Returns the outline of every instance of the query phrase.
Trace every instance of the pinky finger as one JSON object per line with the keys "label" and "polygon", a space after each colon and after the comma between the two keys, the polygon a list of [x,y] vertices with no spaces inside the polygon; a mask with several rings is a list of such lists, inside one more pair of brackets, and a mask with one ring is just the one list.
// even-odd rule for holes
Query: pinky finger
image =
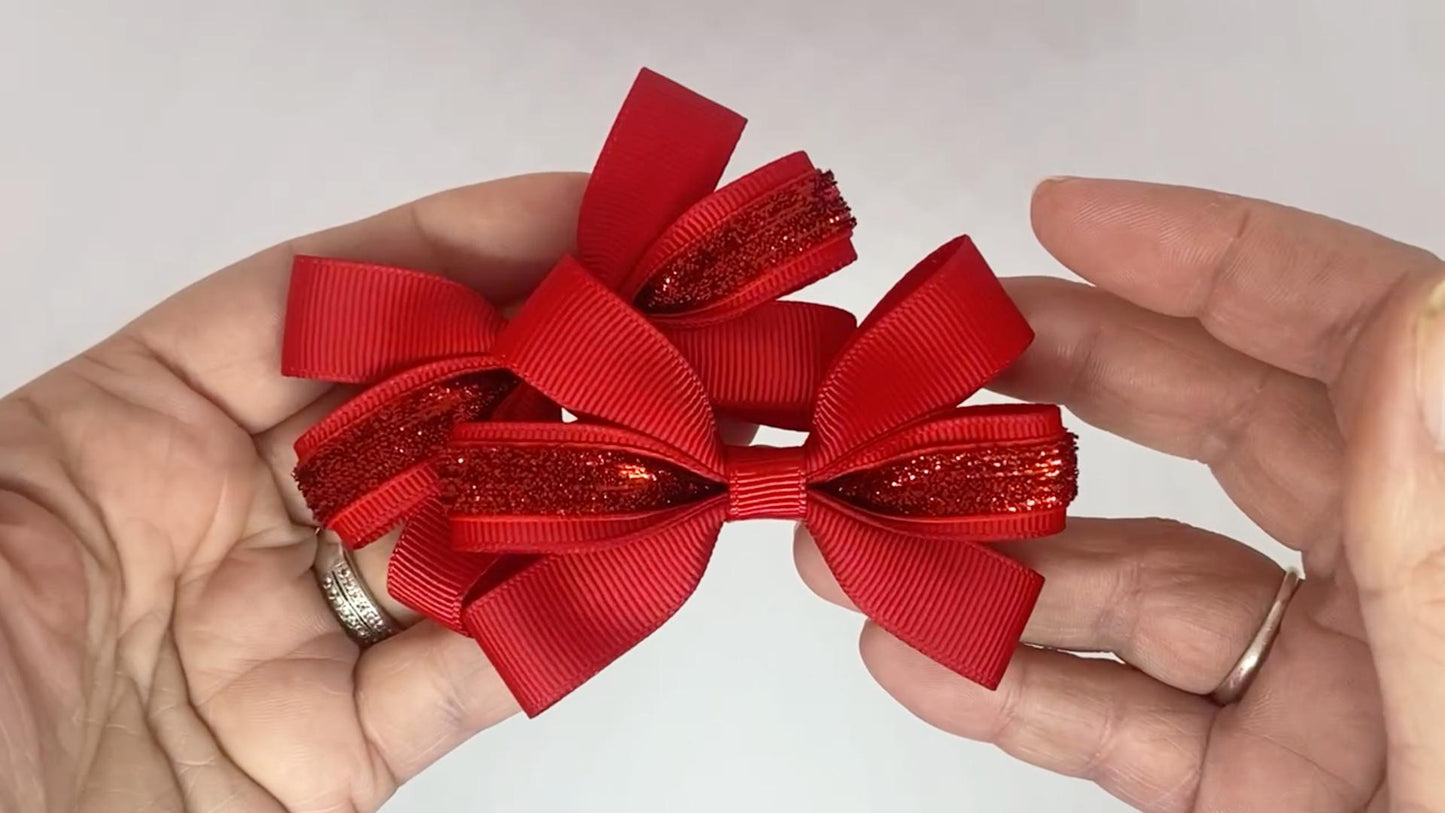
{"label": "pinky finger", "polygon": [[1145,811],[1188,811],[1193,808],[1210,729],[1218,708],[1203,698],[1169,687],[1132,668],[1112,660],[1082,658],[1058,651],[1020,648],[999,688],[992,692],[960,678],[870,623],[865,627],[860,644],[864,660],[875,679],[901,704],[930,724],[956,735],[993,743],[1012,756],[1057,773],[1087,779],[1132,806]]}

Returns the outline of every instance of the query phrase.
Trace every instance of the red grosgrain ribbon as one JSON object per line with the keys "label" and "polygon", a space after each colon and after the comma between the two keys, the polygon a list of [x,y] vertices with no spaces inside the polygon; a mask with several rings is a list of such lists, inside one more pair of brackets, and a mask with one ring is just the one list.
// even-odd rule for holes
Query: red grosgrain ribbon
{"label": "red grosgrain ribbon", "polygon": [[[815,395],[809,436],[801,448],[722,446],[705,385],[666,336],[581,265],[566,261],[553,271],[496,341],[494,356],[529,385],[588,421],[571,423],[466,423],[458,426],[437,467],[454,549],[504,557],[506,572],[488,572],[460,601],[461,627],[479,642],[525,710],[537,715],[666,622],[692,593],[703,574],[723,523],[765,516],[805,521],[845,594],[876,623],[948,668],[992,689],[999,682],[1042,585],[1042,577],[984,543],[1058,532],[1076,490],[1075,445],[1055,406],[955,406],[1008,365],[1032,340],[1032,333],[970,241],[961,237],[937,250],[896,285],[832,361]],[[427,576],[443,584],[476,578],[433,570]]]}
{"label": "red grosgrain ribbon", "polygon": [[[829,173],[821,172],[800,152],[783,157],[714,191],[745,123],[737,114],[645,69],[621,109],[587,186],[579,214],[577,255],[588,273],[647,315],[697,371],[712,403],[730,417],[789,428],[806,427],[811,398],[829,362],[854,326],[852,315],[832,307],[775,300],[853,261],[852,217]],[[506,371],[493,368],[487,356],[505,321],[485,299],[460,283],[414,270],[334,259],[298,256],[293,265],[283,344],[283,373],[372,387],[309,430],[297,443],[296,480],[316,519],[354,547],[375,540],[402,519],[424,510],[437,491],[431,459],[456,423],[483,420],[555,421],[558,409]],[[445,557],[449,553],[436,537],[419,530],[404,540],[399,556]]]}

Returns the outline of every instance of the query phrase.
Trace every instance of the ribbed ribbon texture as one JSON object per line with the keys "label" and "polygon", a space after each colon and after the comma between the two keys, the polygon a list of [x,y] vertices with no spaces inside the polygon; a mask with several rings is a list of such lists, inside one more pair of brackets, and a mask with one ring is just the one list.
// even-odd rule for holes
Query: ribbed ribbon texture
{"label": "ribbed ribbon texture", "polygon": [[[851,263],[853,218],[830,173],[817,170],[803,152],[789,154],[716,189],[744,126],[741,116],[645,69],[638,77],[600,153],[579,211],[576,263],[656,323],[695,369],[712,405],[734,419],[794,429],[806,428],[812,397],[824,371],[855,325],[851,314],[832,307],[777,299]],[[354,548],[368,544],[409,518],[432,511],[437,494],[433,462],[453,425],[479,420],[558,421],[558,407],[496,366],[489,354],[505,320],[488,301],[463,284],[423,271],[306,255],[293,262],[282,356],[285,374],[370,387],[299,439],[296,481],[314,517]],[[435,592],[423,593],[422,565],[445,555],[444,540],[418,531],[406,535],[397,553],[397,587],[407,600],[433,605]],[[458,616],[437,619],[458,628]],[[456,563],[457,569],[478,569],[476,563]]]}
{"label": "ribbed ribbon texture", "polygon": [[[529,715],[548,708],[661,626],[696,590],[723,523],[756,517],[804,521],[846,595],[875,622],[938,662],[988,687],[998,685],[1043,579],[989,547],[991,541],[1056,533],[1076,490],[1075,445],[1054,406],[957,406],[1021,353],[1033,335],[967,237],[951,241],[906,275],[859,327],[845,311],[780,298],[851,262],[853,220],[830,175],[796,152],[717,188],[744,123],[740,116],[650,71],[641,72],[606,140],[580,206],[576,256],[562,257],[510,323],[468,286],[423,271],[303,256],[293,266],[283,349],[285,373],[366,387],[298,440],[296,479],[317,520],[355,548],[402,526],[388,574],[387,592],[425,615],[478,642]],[[798,448],[732,447],[719,441],[718,416],[809,432]]]}
{"label": "ribbed ribbon texture", "polygon": [[944,246],[909,273],[840,350],[817,388],[809,437],[800,448],[738,447],[722,445],[706,389],[676,345],[577,263],[557,267],[495,341],[494,357],[529,386],[588,420],[571,423],[474,423],[457,426],[440,471],[452,548],[503,563],[508,574],[477,586],[464,598],[458,626],[477,639],[528,714],[540,713],[667,621],[698,585],[724,522],[765,517],[803,520],[848,598],[874,621],[941,664],[987,687],[997,686],[1038,595],[1042,577],[989,547],[992,541],[1056,533],[1076,492],[1075,444],[1053,405],[955,406],[1014,360],[1033,336],[970,241],[962,237]]}

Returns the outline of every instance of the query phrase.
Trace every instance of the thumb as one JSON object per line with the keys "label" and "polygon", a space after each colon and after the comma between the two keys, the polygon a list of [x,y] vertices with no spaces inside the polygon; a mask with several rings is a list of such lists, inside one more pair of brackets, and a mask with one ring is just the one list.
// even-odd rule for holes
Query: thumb
{"label": "thumb", "polygon": [[1438,274],[1379,322],[1382,330],[1373,343],[1377,350],[1365,391],[1369,396],[1349,429],[1351,455],[1345,508],[1346,552],[1359,585],[1362,611],[1379,677],[1386,718],[1391,804],[1401,809],[1441,809],[1445,796],[1437,766],[1445,765],[1445,641],[1445,278]]}

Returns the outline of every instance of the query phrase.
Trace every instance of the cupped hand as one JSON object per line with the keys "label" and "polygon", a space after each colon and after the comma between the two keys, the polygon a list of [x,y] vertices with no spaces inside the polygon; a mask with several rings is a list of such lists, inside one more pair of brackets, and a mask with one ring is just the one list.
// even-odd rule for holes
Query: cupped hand
{"label": "cupped hand", "polygon": [[[407,779],[470,736],[514,712],[514,702],[473,641],[432,624],[420,624],[362,653],[342,632],[314,582],[314,531],[290,476],[293,440],[346,394],[279,374],[280,330],[291,258],[301,252],[425,268],[467,282],[498,303],[518,299],[570,245],[585,176],[545,175],[504,180],[444,193],[351,225],[291,241],[208,277],[148,313],[104,343],[0,400],[0,810],[352,811],[374,809]],[[384,580],[385,544],[362,550],[359,566],[373,586]]]}
{"label": "cupped hand", "polygon": [[[1037,228],[1049,249],[1102,290],[1048,280],[1020,280],[1012,287],[1041,338],[1003,384],[1012,395],[1067,403],[1084,419],[1167,452],[1201,458],[1262,528],[1303,552],[1310,578],[1293,603],[1275,651],[1242,703],[1221,709],[1203,699],[1252,636],[1281,576],[1270,561],[1220,536],[1155,520],[1077,520],[1063,536],[1008,547],[1050,578],[1028,639],[1000,693],[985,693],[952,678],[874,628],[864,633],[864,656],[882,683],[912,709],[949,731],[990,740],[1042,766],[1087,777],[1146,809],[1355,810],[1438,806],[1445,663],[1445,469],[1439,451],[1445,334],[1427,300],[1445,271],[1431,255],[1328,220],[1208,192],[1069,180],[1044,186],[1036,199]],[[533,176],[458,190],[265,252],[212,276],[149,313],[114,337],[0,402],[0,681],[0,808],[20,809],[372,810],[402,782],[472,734],[515,711],[511,699],[473,643],[426,623],[362,653],[342,635],[313,582],[313,532],[289,477],[292,440],[346,394],[277,376],[279,328],[290,256],[300,253],[336,255],[431,269],[466,281],[499,302],[519,297],[569,244],[583,180],[576,176]],[[360,567],[378,585],[387,551],[380,545],[362,551]],[[820,591],[836,597],[804,540],[800,564]],[[1130,666],[1067,655],[1068,649],[1113,651]]]}
{"label": "cupped hand", "polygon": [[[997,386],[1006,395],[1064,404],[1085,422],[1160,451],[1204,462],[1238,507],[1269,535],[1302,554],[1307,579],[1290,604],[1272,652],[1241,701],[1221,707],[1207,699],[1254,637],[1281,583],[1282,570],[1264,555],[1219,534],[1160,519],[1075,519],[1061,536],[1001,546],[1047,577],[1039,605],[1001,688],[991,693],[955,677],[870,624],[862,635],[861,654],[879,683],[910,710],[946,731],[989,742],[1044,769],[1090,779],[1137,808],[1150,811],[1445,811],[1445,264],[1429,253],[1317,215],[1215,192],[1128,182],[1064,179],[1043,183],[1033,199],[1034,228],[1047,250],[1091,285],[1046,278],[1010,280],[1009,288],[1038,333],[1038,341]],[[804,579],[824,596],[846,604],[805,535],[795,550]],[[1078,657],[1084,651],[1113,653],[1118,659]]]}

